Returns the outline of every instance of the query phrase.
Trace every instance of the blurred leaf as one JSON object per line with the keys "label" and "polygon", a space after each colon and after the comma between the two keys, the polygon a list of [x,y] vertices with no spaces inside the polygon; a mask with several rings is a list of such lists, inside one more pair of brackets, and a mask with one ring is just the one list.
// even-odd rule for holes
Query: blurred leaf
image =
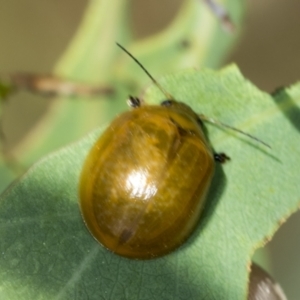
{"label": "blurred leaf", "polygon": [[[126,46],[135,56],[146,65],[152,74],[158,75],[170,73],[178,70],[190,68],[213,67],[218,67],[225,58],[228,52],[238,37],[238,34],[231,34],[227,33],[223,30],[219,20],[212,14],[210,10],[204,2],[200,0],[183,1],[182,7],[177,16],[169,26],[164,30],[155,35],[151,36],[140,41],[134,41]],[[245,4],[245,1],[223,0],[223,4],[229,12],[237,28],[241,27],[241,21]],[[137,80],[137,74],[140,74],[136,63],[124,56],[122,62],[119,72],[123,77],[123,81],[133,78],[132,80]]]}
{"label": "blurred leaf", "polygon": [[[211,125],[207,126],[211,143],[216,151],[224,151],[231,157],[231,161],[222,167],[218,165],[202,220],[192,237],[179,249],[164,257],[148,261],[135,261],[119,257],[100,246],[87,231],[80,216],[78,201],[78,178],[84,159],[102,130],[98,130],[80,141],[45,158],[37,164],[3,195],[0,201],[0,233],[1,237],[0,254],[0,299],[7,299],[167,299],[246,299],[249,262],[254,250],[269,240],[280,223],[299,207],[299,121],[300,88],[299,84],[276,95],[275,99],[260,91],[242,77],[237,69],[232,66],[217,72],[205,70],[201,72],[194,71],[180,72],[164,78],[159,82],[177,99],[186,102],[196,111],[218,119],[261,138],[273,146],[270,150],[243,136]],[[145,95],[146,102],[158,103],[163,95],[153,86]]]}
{"label": "blurred leaf", "polygon": [[[129,1],[122,1],[116,0],[104,1],[96,0],[90,2],[78,31],[65,54],[55,68],[55,72],[59,77],[76,80],[85,83],[105,85],[115,87],[116,85],[116,92],[114,96],[110,97],[74,97],[58,98],[52,101],[52,104],[46,116],[34,129],[28,136],[16,151],[21,159],[29,165],[44,154],[72,141],[86,133],[97,125],[102,124],[113,117],[117,111],[123,110],[125,106],[125,101],[116,101],[119,99],[126,99],[127,94],[120,84],[119,86],[113,75],[112,67],[115,62],[118,49],[115,44],[116,39],[125,43],[130,39],[129,12]],[[107,107],[113,108],[111,112]]]}
{"label": "blurred leaf", "polygon": [[13,87],[9,85],[4,82],[0,81],[0,105],[1,103],[1,102],[5,100],[12,92],[13,91]]}
{"label": "blurred leaf", "polygon": [[[78,32],[66,53],[56,67],[56,73],[60,76],[67,78],[81,80],[95,84],[107,85],[116,89],[113,97],[66,99],[58,99],[53,102],[48,114],[24,141],[16,151],[22,161],[29,165],[45,154],[80,137],[96,126],[109,121],[118,113],[124,110],[126,104],[125,101],[129,93],[136,94],[141,91],[141,87],[149,80],[132,60],[115,45],[116,40],[134,53],[155,76],[187,67],[199,67],[205,65],[208,59],[211,65],[216,66],[225,55],[230,46],[237,36],[232,36],[223,32],[219,23],[202,1],[188,0],[183,1],[182,8],[171,25],[160,33],[141,41],[135,41],[131,34],[130,1],[111,0],[107,1],[91,1]],[[244,1],[225,0],[224,5],[229,5],[229,9],[233,11],[233,19],[239,26]],[[221,46],[217,47],[214,40],[217,35]],[[213,58],[209,58],[213,54]]]}
{"label": "blurred leaf", "polygon": [[4,161],[3,157],[0,157],[2,161],[0,163],[0,188],[4,189],[6,187],[11,183],[13,179],[15,179],[16,174],[13,172],[12,168],[9,167],[9,164],[6,164],[2,162]]}

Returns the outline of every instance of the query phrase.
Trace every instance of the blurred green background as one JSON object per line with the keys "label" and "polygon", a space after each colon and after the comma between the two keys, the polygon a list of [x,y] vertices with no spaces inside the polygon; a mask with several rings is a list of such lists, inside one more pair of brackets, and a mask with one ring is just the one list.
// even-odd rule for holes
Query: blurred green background
{"label": "blurred green background", "polygon": [[[54,65],[67,46],[78,26],[88,1],[84,0],[72,0],[56,1],[34,0],[21,1],[15,0],[0,0],[0,73],[4,74],[16,71],[31,71],[45,73],[50,73]],[[300,23],[299,13],[300,9],[300,1],[248,0],[248,8],[245,18],[242,37],[231,54],[224,63],[233,62],[237,63],[245,77],[263,90],[270,92],[278,87],[288,85],[300,80],[300,37],[299,33]],[[300,249],[300,213],[296,213],[282,226],[273,239],[266,247],[271,259],[271,273],[282,285],[289,299],[300,299],[300,261],[299,257]],[[24,134],[30,130],[47,109],[48,99],[26,93],[22,93],[10,98],[4,117],[4,130],[7,136],[7,146],[10,150],[18,143]],[[134,0],[132,4],[132,23],[137,37],[139,38],[157,31],[170,21],[177,8],[183,0],[154,0],[150,1]]]}

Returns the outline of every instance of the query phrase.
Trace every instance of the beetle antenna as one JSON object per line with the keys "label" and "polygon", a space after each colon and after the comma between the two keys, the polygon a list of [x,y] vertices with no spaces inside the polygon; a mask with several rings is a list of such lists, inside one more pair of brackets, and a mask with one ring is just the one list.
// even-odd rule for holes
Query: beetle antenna
{"label": "beetle antenna", "polygon": [[[204,115],[199,115],[200,119],[207,122],[223,127],[225,127],[244,135],[262,144],[271,149],[271,146],[254,136],[238,129],[236,128],[221,122],[212,118],[209,118]],[[116,42],[117,46],[120,48],[132,58],[141,68],[148,76],[152,81],[166,97],[169,100],[175,100],[172,95],[167,92],[155,79],[143,65],[138,60],[138,59],[133,56],[128,50],[118,43]]]}
{"label": "beetle antenna", "polygon": [[218,126],[225,127],[232,130],[244,135],[262,144],[271,149],[271,146],[258,138],[250,134],[236,128],[219,121],[212,118],[207,117],[204,115],[199,115],[200,119],[203,121],[210,122],[208,123],[214,124]]}
{"label": "beetle antenna", "polygon": [[173,96],[166,91],[155,79],[143,65],[138,60],[138,59],[133,56],[128,50],[118,43],[116,41],[117,46],[119,47],[133,59],[141,68],[148,76],[152,81],[160,90],[166,97],[169,100],[174,100]]}

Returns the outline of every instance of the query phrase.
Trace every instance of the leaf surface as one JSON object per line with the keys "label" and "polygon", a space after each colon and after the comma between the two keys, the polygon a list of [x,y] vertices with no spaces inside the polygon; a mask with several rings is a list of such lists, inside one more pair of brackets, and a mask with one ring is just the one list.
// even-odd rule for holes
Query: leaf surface
{"label": "leaf surface", "polygon": [[[205,209],[199,225],[187,242],[177,250],[164,257],[148,261],[138,261],[126,259],[113,254],[98,244],[88,232],[81,218],[78,203],[78,181],[84,158],[104,128],[98,129],[78,142],[44,158],[0,197],[0,298],[7,299],[195,299],[246,299],[249,262],[254,251],[270,238],[280,223],[299,207],[300,198],[299,173],[299,124],[300,84],[282,91],[273,97],[260,91],[242,77],[236,67],[230,66],[218,72],[206,70],[180,72],[161,79],[161,83],[175,98],[188,104],[195,110],[257,136],[272,146],[271,150],[237,133],[206,124],[210,140],[215,150],[224,152],[232,158],[230,162],[217,167]],[[150,103],[159,103],[163,97],[156,87],[152,87],[145,93],[145,100]]]}

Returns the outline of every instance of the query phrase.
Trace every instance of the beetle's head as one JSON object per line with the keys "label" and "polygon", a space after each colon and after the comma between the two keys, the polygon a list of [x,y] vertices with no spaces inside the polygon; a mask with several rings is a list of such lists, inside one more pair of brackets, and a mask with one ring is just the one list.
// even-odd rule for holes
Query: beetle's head
{"label": "beetle's head", "polygon": [[[209,118],[201,114],[197,114],[187,105],[183,103],[175,101],[172,95],[167,92],[155,79],[139,61],[127,50],[124,47],[117,43],[117,45],[133,59],[144,71],[161,92],[166,96],[167,100],[161,101],[161,106],[169,108],[169,109],[178,113],[184,115],[188,116],[196,120],[199,125],[201,126],[203,121],[209,122],[215,124],[219,126],[228,128],[235,131],[247,136],[268,147],[271,148],[270,146],[261,140],[249,134],[238,129],[211,118]],[[129,103],[130,106],[134,107],[138,107],[142,104],[138,98],[131,97]]]}
{"label": "beetle's head", "polygon": [[198,122],[199,118],[198,114],[197,114],[193,111],[191,107],[186,104],[182,102],[179,102],[175,100],[171,99],[168,99],[161,102],[161,106],[166,107],[171,110],[175,111],[180,114],[183,114],[188,115],[194,119]]}

